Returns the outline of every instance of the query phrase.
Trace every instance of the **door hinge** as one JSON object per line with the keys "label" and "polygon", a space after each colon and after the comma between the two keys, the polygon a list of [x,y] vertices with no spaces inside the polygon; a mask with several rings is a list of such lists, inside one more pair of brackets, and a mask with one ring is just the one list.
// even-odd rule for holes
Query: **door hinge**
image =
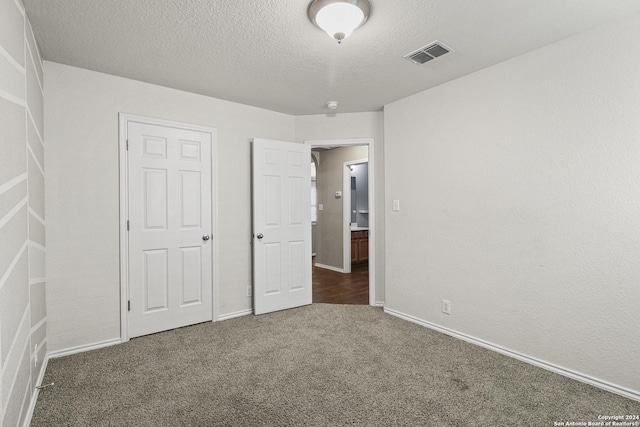
{"label": "door hinge", "polygon": [[130,229],[130,220],[127,220],[127,231],[131,230]]}
{"label": "door hinge", "polygon": [[126,143],[126,149],[128,152],[129,148],[129,142],[127,138]]}
{"label": "door hinge", "polygon": [[130,300],[128,300],[127,303],[127,308],[129,312],[130,310]]}

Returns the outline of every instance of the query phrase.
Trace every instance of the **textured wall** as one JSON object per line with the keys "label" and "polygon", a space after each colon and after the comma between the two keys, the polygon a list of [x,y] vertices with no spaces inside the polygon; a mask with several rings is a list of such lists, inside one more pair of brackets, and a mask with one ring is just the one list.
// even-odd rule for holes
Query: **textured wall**
{"label": "textured wall", "polygon": [[0,364],[1,368],[0,403],[0,427],[12,427],[24,423],[42,366],[46,348],[45,271],[44,157],[43,124],[43,78],[41,58],[28,20],[25,16],[23,7],[19,0],[1,0],[0,5],[0,301]]}
{"label": "textured wall", "polygon": [[[640,272],[640,166],[640,52],[636,46],[640,35],[640,17],[579,35],[389,105],[385,107],[385,152],[387,212],[387,248],[386,307],[632,391],[640,397],[640,318],[638,311]],[[452,301],[452,315],[441,313],[442,298]],[[392,199],[400,199],[400,212],[390,210]]]}
{"label": "textured wall", "polygon": [[[296,141],[301,142],[308,140],[347,139],[354,138],[374,138],[376,196],[375,197],[376,259],[376,302],[381,304],[384,300],[385,288],[385,213],[384,188],[385,176],[384,157],[383,112],[365,112],[363,113],[349,113],[325,115],[308,115],[295,117]],[[337,264],[328,264],[342,268],[342,257]]]}
{"label": "textured wall", "polygon": [[343,198],[335,198],[335,191],[350,191],[350,188],[343,188],[343,168],[346,161],[366,159],[368,155],[368,146],[363,146],[337,148],[321,152],[319,161],[317,181],[318,195],[318,203],[324,205],[324,211],[318,211],[316,253],[316,263],[342,269],[343,265]]}
{"label": "textured wall", "polygon": [[294,140],[294,120],[292,116],[194,94],[45,61],[47,83],[45,100],[48,149],[47,154],[47,179],[48,251],[47,264],[49,292],[47,303],[51,351],[55,351],[120,338],[119,225],[119,186],[118,113],[122,112],[217,128],[217,182],[218,248],[217,261],[218,313],[222,315],[250,309],[251,300],[246,291],[251,282],[250,137],[286,140]]}

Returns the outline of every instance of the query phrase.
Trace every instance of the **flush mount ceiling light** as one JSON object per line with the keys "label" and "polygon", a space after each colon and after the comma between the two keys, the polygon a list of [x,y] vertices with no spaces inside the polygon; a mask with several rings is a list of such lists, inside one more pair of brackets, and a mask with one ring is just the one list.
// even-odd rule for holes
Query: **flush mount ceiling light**
{"label": "flush mount ceiling light", "polygon": [[354,30],[365,23],[370,13],[370,4],[368,0],[314,0],[311,4],[308,10],[308,14],[311,21],[317,26],[322,29],[339,43],[345,38],[349,36]]}

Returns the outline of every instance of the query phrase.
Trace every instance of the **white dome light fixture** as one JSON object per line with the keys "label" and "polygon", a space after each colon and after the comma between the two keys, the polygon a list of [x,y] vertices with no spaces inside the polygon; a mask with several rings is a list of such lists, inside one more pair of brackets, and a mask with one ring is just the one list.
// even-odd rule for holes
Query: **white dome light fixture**
{"label": "white dome light fixture", "polygon": [[368,0],[314,0],[309,7],[308,14],[311,21],[339,43],[353,32],[357,28],[364,24],[368,18],[370,13],[370,4]]}

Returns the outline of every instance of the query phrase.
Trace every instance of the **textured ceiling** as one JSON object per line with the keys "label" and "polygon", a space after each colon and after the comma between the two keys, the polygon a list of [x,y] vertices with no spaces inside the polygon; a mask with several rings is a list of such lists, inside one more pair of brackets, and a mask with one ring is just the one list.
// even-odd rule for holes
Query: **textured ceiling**
{"label": "textured ceiling", "polygon": [[[372,13],[367,23],[339,45],[307,19],[308,0],[23,0],[44,59],[296,115],[327,113],[326,102],[334,99],[340,102],[337,112],[375,111],[391,102],[581,32],[640,12],[640,0],[371,0]],[[418,67],[401,57],[435,40],[440,40],[456,51]],[[595,57],[598,52],[584,52]]]}

